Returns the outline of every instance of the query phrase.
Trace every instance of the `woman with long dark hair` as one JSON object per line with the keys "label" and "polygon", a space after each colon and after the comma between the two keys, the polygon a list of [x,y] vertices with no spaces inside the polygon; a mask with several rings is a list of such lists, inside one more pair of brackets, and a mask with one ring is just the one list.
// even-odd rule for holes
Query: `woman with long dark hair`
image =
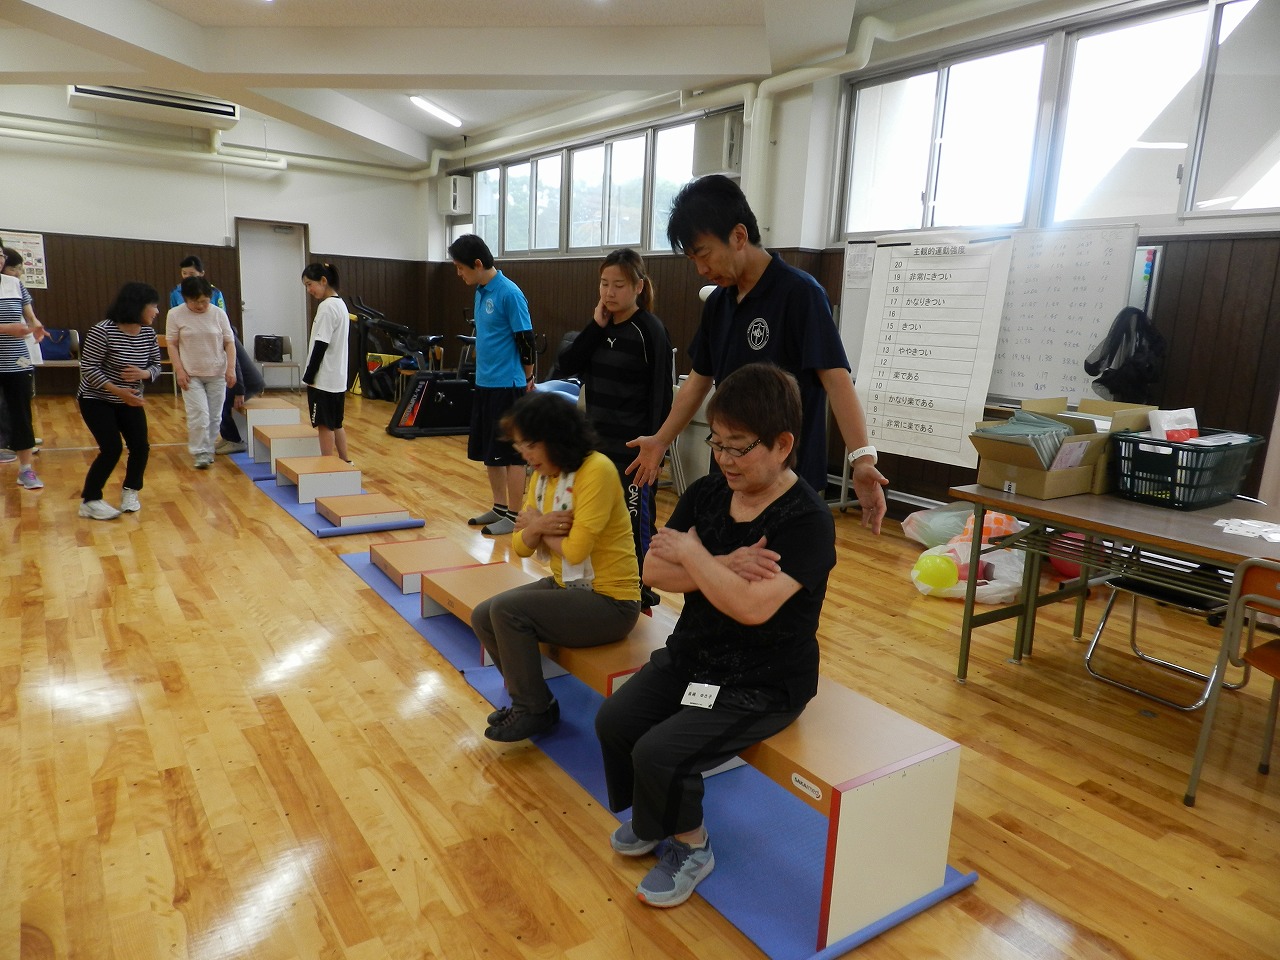
{"label": "woman with long dark hair", "polygon": [[[626,471],[636,453],[626,445],[635,437],[655,433],[670,413],[673,391],[673,353],[668,333],[662,321],[652,313],[656,292],[640,255],[628,247],[608,253],[599,272],[599,299],[590,322],[561,352],[558,362],[563,373],[580,378],[584,386],[586,414],[600,438],[600,449],[615,465],[626,496],[637,560],[642,566],[647,546],[656,530],[655,491],[653,484],[640,485]],[[657,594],[642,585],[642,604],[646,609],[658,602]]]}

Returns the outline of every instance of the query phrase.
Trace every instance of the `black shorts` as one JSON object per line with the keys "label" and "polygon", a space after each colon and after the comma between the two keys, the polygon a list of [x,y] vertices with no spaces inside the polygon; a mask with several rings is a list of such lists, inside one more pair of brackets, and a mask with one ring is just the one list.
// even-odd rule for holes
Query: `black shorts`
{"label": "black shorts", "polygon": [[334,393],[307,386],[308,407],[311,425],[315,427],[322,427],[333,430],[341,429],[343,425],[345,406],[345,393]]}
{"label": "black shorts", "polygon": [[478,387],[474,389],[467,456],[469,460],[482,462],[487,466],[524,466],[524,461],[509,442],[503,439],[499,422],[522,395],[527,391],[522,387],[484,388]]}

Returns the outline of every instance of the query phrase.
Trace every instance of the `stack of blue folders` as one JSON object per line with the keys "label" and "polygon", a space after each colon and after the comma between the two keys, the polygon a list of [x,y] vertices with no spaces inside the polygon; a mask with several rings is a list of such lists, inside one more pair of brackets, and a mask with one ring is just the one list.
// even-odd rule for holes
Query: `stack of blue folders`
{"label": "stack of blue folders", "polygon": [[1019,410],[1008,421],[977,427],[973,433],[994,437],[1006,442],[1024,444],[1034,449],[1043,467],[1048,470],[1065,439],[1073,435],[1073,431],[1068,425],[1046,416]]}

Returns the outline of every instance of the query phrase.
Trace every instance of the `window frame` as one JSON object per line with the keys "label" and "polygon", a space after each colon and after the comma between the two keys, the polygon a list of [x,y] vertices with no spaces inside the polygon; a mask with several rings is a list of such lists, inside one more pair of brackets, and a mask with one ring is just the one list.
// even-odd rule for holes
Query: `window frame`
{"label": "window frame", "polygon": [[[696,117],[682,116],[659,123],[613,131],[606,135],[533,151],[476,167],[468,171],[473,178],[473,211],[476,199],[475,191],[481,173],[497,170],[499,183],[497,236],[500,240],[493,250],[494,256],[506,259],[525,259],[593,256],[621,246],[630,246],[644,255],[658,255],[670,253],[669,249],[650,246],[653,230],[656,150],[660,131],[693,124]],[[643,139],[639,240],[631,244],[608,242],[611,220],[613,145],[620,142]],[[575,247],[571,242],[573,170],[575,153],[597,147],[604,147],[604,162],[599,231],[600,243]],[[536,190],[539,162],[556,157],[560,162],[560,203],[557,246],[536,248]],[[528,249],[511,250],[506,247],[509,188],[509,169],[529,164],[530,202]]]}
{"label": "window frame", "polygon": [[[1245,217],[1273,217],[1280,213],[1280,207],[1233,210],[1193,210],[1216,66],[1216,43],[1224,8],[1233,0],[1196,0],[1192,2],[1136,3],[1100,14],[1084,14],[1056,24],[1025,28],[969,44],[885,64],[880,68],[844,77],[832,169],[838,178],[838,200],[831,217],[833,243],[869,238],[894,231],[886,229],[849,230],[857,96],[860,90],[928,73],[939,74],[956,64],[1039,43],[1045,44],[1039,107],[1033,141],[1024,219],[1021,223],[972,225],[978,228],[1023,228],[1066,229],[1121,221],[1138,221],[1147,232],[1214,221],[1219,225]],[[1201,69],[1188,81],[1196,89],[1176,206],[1159,214],[1123,213],[1105,217],[1052,220],[1062,168],[1066,118],[1075,48],[1078,39],[1198,11],[1207,13]],[[920,227],[910,229],[950,229],[926,226],[936,201],[938,161],[938,134],[945,102],[945,83],[938,83],[935,95],[935,113]]]}

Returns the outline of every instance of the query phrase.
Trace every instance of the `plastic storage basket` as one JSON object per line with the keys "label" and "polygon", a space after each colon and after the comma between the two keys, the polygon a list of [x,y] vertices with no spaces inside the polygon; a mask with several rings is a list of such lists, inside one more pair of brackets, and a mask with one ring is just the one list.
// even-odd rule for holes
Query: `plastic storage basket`
{"label": "plastic storage basket", "polygon": [[[1260,435],[1242,434],[1239,442],[1210,445],[1162,440],[1138,432],[1123,431],[1113,434],[1118,495],[1128,499],[1176,509],[1191,510],[1222,503],[1232,499],[1238,494],[1256,451],[1264,441]],[[1199,435],[1206,437],[1228,433],[1222,430],[1202,429]]]}

